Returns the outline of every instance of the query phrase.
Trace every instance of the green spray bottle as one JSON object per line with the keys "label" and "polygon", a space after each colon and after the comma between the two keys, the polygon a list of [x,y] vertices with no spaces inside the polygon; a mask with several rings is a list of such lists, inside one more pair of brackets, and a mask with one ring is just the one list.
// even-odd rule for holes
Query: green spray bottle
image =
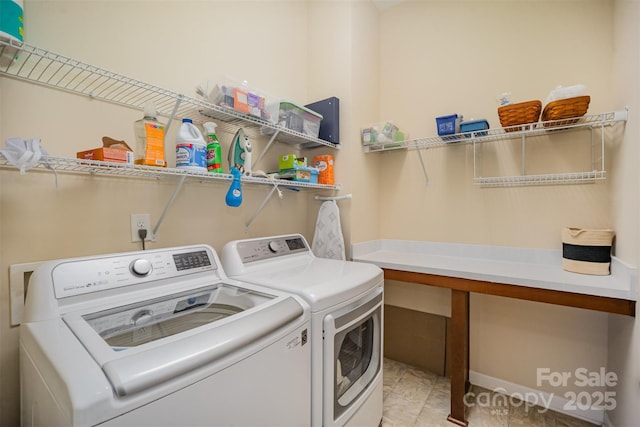
{"label": "green spray bottle", "polygon": [[214,122],[207,122],[202,125],[204,126],[207,141],[206,154],[207,171],[210,173],[223,173],[221,161],[221,147],[215,132],[217,124]]}

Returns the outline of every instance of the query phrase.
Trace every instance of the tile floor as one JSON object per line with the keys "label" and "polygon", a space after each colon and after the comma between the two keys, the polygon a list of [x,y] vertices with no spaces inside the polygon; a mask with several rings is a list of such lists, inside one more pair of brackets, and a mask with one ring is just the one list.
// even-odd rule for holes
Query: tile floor
{"label": "tile floor", "polygon": [[[384,409],[382,427],[456,427],[446,420],[450,407],[450,379],[389,359],[384,358]],[[508,405],[507,401],[500,399],[490,400],[497,403],[497,407],[472,406],[468,409],[467,418],[470,427],[593,427],[593,424],[549,410],[542,412],[530,407],[526,410],[524,405]],[[473,385],[471,391],[493,393],[487,390]]]}

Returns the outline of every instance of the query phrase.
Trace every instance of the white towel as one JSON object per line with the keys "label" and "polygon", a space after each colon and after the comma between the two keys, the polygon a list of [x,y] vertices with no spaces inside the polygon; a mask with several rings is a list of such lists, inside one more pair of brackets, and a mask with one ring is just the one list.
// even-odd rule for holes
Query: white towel
{"label": "white towel", "polygon": [[344,242],[341,227],[339,210],[336,200],[330,201],[325,201],[321,206],[318,213],[316,227],[312,244],[312,251],[317,257],[341,260],[346,260]]}

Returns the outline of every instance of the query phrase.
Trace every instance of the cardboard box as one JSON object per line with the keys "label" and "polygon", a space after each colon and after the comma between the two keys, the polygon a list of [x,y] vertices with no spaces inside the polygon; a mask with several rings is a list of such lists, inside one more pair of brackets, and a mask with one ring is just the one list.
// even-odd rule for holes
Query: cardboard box
{"label": "cardboard box", "polygon": [[132,150],[125,141],[118,141],[108,137],[103,137],[103,147],[96,148],[79,152],[77,152],[77,158],[80,159],[100,161],[133,164],[134,162],[134,154]]}
{"label": "cardboard box", "polygon": [[278,177],[284,179],[289,179],[294,181],[307,182],[314,184],[318,184],[318,176],[319,172],[317,168],[307,167],[301,167],[297,168],[281,170],[278,173]]}
{"label": "cardboard box", "polygon": [[307,167],[307,161],[306,157],[298,157],[294,154],[288,154],[284,155],[279,155],[279,170],[294,169],[292,168]]}

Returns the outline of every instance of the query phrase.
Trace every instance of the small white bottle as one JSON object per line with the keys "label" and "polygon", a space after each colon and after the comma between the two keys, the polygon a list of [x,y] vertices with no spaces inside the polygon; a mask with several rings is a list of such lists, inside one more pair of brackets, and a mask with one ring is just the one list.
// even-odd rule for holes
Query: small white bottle
{"label": "small white bottle", "polygon": [[198,171],[207,172],[206,155],[206,150],[207,144],[200,130],[193,124],[191,119],[184,118],[176,138],[176,168],[180,168]]}

